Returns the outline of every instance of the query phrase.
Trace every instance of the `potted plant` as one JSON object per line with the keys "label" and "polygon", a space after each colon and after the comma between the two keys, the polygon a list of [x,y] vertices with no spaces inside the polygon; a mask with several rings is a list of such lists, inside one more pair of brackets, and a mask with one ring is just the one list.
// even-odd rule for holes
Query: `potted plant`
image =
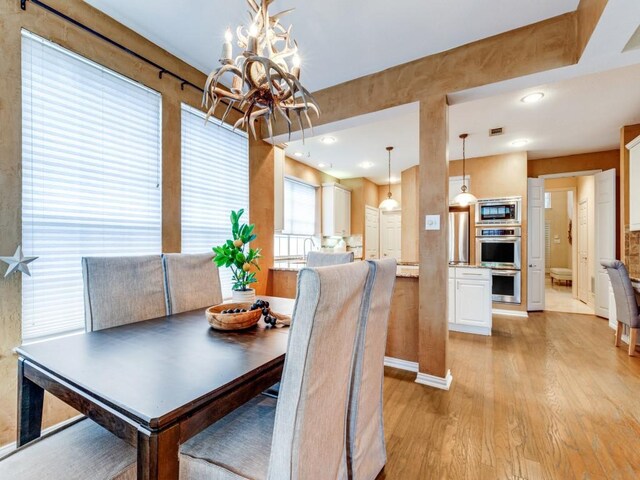
{"label": "potted plant", "polygon": [[213,260],[219,268],[224,267],[231,269],[233,281],[232,292],[234,302],[246,302],[253,303],[255,299],[255,289],[248,287],[257,281],[255,269],[260,270],[257,260],[261,257],[260,249],[252,249],[247,245],[258,236],[253,233],[255,225],[240,224],[240,219],[244,213],[243,208],[236,212],[232,211],[230,216],[232,231],[232,239],[228,240],[222,245],[213,248],[215,255]]}

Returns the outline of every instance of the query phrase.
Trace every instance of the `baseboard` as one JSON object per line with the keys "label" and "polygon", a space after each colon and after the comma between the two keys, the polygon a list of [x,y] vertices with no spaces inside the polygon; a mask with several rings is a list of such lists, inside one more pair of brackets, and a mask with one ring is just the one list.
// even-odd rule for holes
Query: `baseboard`
{"label": "baseboard", "polygon": [[385,366],[416,373],[419,371],[418,363],[392,357],[384,356],[384,364]]}
{"label": "baseboard", "polygon": [[459,324],[449,323],[449,331],[453,331],[458,332],[472,334],[487,336],[491,336],[491,327],[472,326]]}
{"label": "baseboard", "polygon": [[528,318],[529,316],[527,311],[510,310],[493,308],[492,310],[492,314],[497,315],[505,316],[509,316],[523,318]]}
{"label": "baseboard", "polygon": [[[79,419],[84,418],[84,415],[78,415],[71,418],[52,426],[42,430],[41,437],[45,436],[72,423],[77,422]],[[13,442],[1,447],[0,448],[0,459],[4,458],[7,455],[16,450],[17,446],[16,442]]]}
{"label": "baseboard", "polygon": [[418,372],[415,382],[424,385],[436,388],[443,390],[449,390],[452,382],[452,378],[451,371],[449,370],[444,378]]}

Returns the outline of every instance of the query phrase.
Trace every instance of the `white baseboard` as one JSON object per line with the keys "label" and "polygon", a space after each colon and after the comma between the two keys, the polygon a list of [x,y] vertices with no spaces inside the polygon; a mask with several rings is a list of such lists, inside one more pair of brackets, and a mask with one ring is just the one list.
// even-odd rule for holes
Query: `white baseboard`
{"label": "white baseboard", "polygon": [[384,356],[384,365],[388,367],[396,368],[398,369],[412,372],[417,373],[419,369],[418,363],[392,357]]}
{"label": "white baseboard", "polygon": [[475,326],[464,325],[452,323],[449,323],[449,330],[452,331],[464,333],[474,334],[478,335],[491,336],[491,327]]}
{"label": "white baseboard", "polygon": [[493,308],[492,310],[492,314],[497,315],[505,316],[509,316],[523,318],[528,318],[529,316],[527,311],[510,310]]}
{"label": "white baseboard", "polygon": [[452,378],[451,371],[449,370],[444,378],[431,375],[423,373],[418,373],[415,381],[416,383],[444,390],[449,390],[452,382]]}
{"label": "white baseboard", "polygon": [[[49,434],[71,423],[75,422],[84,417],[84,415],[78,415],[76,416],[52,426],[42,430],[41,437]],[[16,441],[1,447],[0,448],[0,459],[4,458],[7,455],[14,451],[17,447]]]}

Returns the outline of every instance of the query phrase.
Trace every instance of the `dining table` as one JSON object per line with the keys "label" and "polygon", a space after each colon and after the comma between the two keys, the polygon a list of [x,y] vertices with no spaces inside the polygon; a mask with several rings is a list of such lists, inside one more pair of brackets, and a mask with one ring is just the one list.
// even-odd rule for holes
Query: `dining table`
{"label": "dining table", "polygon": [[[137,449],[137,478],[146,480],[157,479],[179,479],[179,445],[279,381],[283,371],[289,328],[267,326],[262,319],[254,327],[240,331],[220,331],[212,329],[207,322],[204,308],[98,331],[75,335],[25,345],[18,347],[18,421],[17,444],[21,446],[41,436],[44,392],[49,392]],[[260,296],[270,302],[271,311],[292,316],[294,299]]]}

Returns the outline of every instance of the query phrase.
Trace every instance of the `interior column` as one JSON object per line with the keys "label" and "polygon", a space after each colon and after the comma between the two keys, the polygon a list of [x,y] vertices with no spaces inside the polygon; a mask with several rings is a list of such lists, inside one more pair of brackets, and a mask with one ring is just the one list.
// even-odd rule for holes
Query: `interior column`
{"label": "interior column", "polygon": [[[451,374],[447,363],[448,331],[448,193],[449,182],[447,142],[447,106],[445,94],[426,98],[420,102],[420,157],[419,180],[419,222],[418,226],[420,275],[419,280],[419,372],[415,382],[447,390],[451,382]],[[439,220],[439,228],[426,230],[426,215]]]}

